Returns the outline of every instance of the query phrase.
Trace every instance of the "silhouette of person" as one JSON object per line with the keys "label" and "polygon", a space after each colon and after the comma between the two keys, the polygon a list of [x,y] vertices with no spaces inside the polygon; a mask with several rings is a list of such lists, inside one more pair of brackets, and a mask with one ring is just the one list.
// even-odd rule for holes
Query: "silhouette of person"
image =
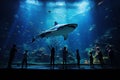
{"label": "silhouette of person", "polygon": [[22,69],[25,64],[25,68],[27,68],[27,55],[28,57],[27,53],[28,55],[28,51],[27,49],[23,55],[22,64]]}
{"label": "silhouette of person", "polygon": [[78,67],[80,67],[80,57],[79,50],[77,48],[76,52],[77,64]]}
{"label": "silhouette of person", "polygon": [[97,47],[98,58],[100,62],[101,66],[102,68],[104,63],[103,59],[103,55],[99,47]]}
{"label": "silhouette of person", "polygon": [[67,56],[68,52],[66,47],[64,47],[63,50],[63,69],[65,65],[65,69],[66,68]]}
{"label": "silhouette of person", "polygon": [[54,25],[55,26],[58,24],[55,20]]}
{"label": "silhouette of person", "polygon": [[16,44],[13,44],[13,45],[10,51],[9,59],[8,64],[8,68],[11,68],[12,63],[14,59],[15,55],[17,51]]}
{"label": "silhouette of person", "polygon": [[90,60],[90,67],[93,68],[94,67],[93,62],[93,58],[92,51],[90,51],[90,58],[89,56]]}
{"label": "silhouette of person", "polygon": [[113,68],[114,64],[114,49],[113,51],[112,46],[108,46],[107,52],[108,50],[108,55],[110,62],[110,63]]}
{"label": "silhouette of person", "polygon": [[52,64],[54,68],[55,55],[55,49],[56,48],[52,47],[51,52],[51,56],[50,56],[51,58],[50,63],[52,67]]}

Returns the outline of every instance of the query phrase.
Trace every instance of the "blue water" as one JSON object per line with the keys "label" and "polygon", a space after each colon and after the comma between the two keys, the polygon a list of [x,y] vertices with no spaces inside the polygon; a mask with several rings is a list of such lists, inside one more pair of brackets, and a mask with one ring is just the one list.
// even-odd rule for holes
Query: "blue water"
{"label": "blue water", "polygon": [[[68,47],[69,51],[72,53],[74,53],[76,49],[80,49],[81,53],[82,52],[92,43],[94,38],[93,33],[92,31],[89,31],[89,27],[90,29],[94,25],[94,16],[93,18],[91,9],[94,5],[94,2],[86,0],[84,1],[82,1],[71,3],[63,1],[52,2],[48,2],[44,3],[39,1],[29,0],[25,0],[27,1],[21,1],[18,9],[16,14],[14,16],[14,21],[11,30],[9,31],[9,35],[11,40],[6,39],[6,45],[8,45],[8,43],[16,43],[20,49],[24,51],[26,49],[27,49],[31,52],[38,49],[43,48],[45,49],[45,53],[49,53],[49,51],[48,46],[52,45],[57,46],[58,50],[63,47],[65,46]],[[60,24],[74,23],[78,24],[78,26],[74,31],[70,33],[67,40],[65,41],[63,37],[61,36],[38,39],[35,43],[31,44],[31,41],[33,37],[37,35],[43,31],[48,29],[52,27],[54,27],[54,22],[57,21],[59,25]],[[13,39],[15,40],[12,40]]]}

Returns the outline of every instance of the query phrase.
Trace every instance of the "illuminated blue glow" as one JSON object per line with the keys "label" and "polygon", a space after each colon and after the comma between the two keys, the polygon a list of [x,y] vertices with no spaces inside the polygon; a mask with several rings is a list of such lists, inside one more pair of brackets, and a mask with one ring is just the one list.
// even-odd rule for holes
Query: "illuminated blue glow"
{"label": "illuminated blue glow", "polygon": [[[67,41],[64,44],[63,37],[59,37],[57,38],[55,37],[56,40],[60,41],[61,45],[64,45],[68,46],[70,49],[70,47],[74,47],[73,49],[79,48],[83,47],[84,49],[89,42],[87,38],[83,36],[85,35],[90,37],[91,39],[90,30],[88,33],[89,27],[89,25],[91,25],[93,21],[92,19],[93,19],[91,14],[89,10],[90,10],[92,3],[91,5],[90,1],[86,1],[71,3],[65,3],[64,1],[50,2],[43,3],[41,0],[41,2],[37,0],[26,0],[20,4],[20,7],[17,13],[20,19],[17,21],[16,19],[15,22],[13,24],[13,29],[12,27],[10,33],[12,33],[14,32],[14,28],[19,24],[24,26],[19,29],[20,31],[21,29],[21,33],[18,37],[18,39],[21,39],[21,43],[23,43],[23,47],[25,46],[24,43],[26,43],[27,39],[29,42],[32,38],[32,37],[36,35],[42,31],[52,27],[54,26],[54,23],[55,21],[59,23],[57,24],[72,23],[77,23],[79,25],[76,31],[76,32],[70,34],[73,34],[69,36]],[[32,49],[36,49],[49,44],[48,43],[46,44],[46,39],[40,39],[40,41],[33,45],[36,47],[31,46],[34,48]],[[37,6],[41,4],[46,4],[43,6]],[[84,46],[83,42],[86,42],[86,45]],[[73,43],[73,41],[75,42],[77,43]],[[80,35],[83,34],[85,34],[84,35]],[[7,44],[10,42],[6,43]],[[76,35],[77,33],[77,37]],[[52,39],[51,37],[50,39]],[[62,47],[64,46],[60,46]],[[31,33],[28,33],[29,32]],[[11,34],[10,35],[11,37]],[[39,44],[41,45],[38,45]],[[77,45],[79,46],[76,46]]]}
{"label": "illuminated blue glow", "polygon": [[67,17],[66,12],[67,11],[65,7],[60,7],[62,8],[56,8],[52,10],[53,12],[53,14],[48,18],[52,18],[47,20],[46,19],[48,26],[48,28],[51,23],[53,24],[55,20],[56,21],[60,23],[66,23],[66,15]]}
{"label": "illuminated blue glow", "polygon": [[66,12],[66,7],[64,6],[66,6],[65,2],[48,2],[47,5],[47,10],[52,10],[52,12],[50,15],[48,12],[46,23],[47,27],[50,28],[51,26],[49,25],[53,25],[56,20],[58,23],[66,23],[66,15],[67,17]]}
{"label": "illuminated blue glow", "polygon": [[56,5],[59,6],[65,6],[65,2],[56,2]]}
{"label": "illuminated blue glow", "polygon": [[40,5],[38,0],[26,0],[26,3],[36,5]]}
{"label": "illuminated blue glow", "polygon": [[47,7],[62,7],[66,6],[66,3],[62,1],[63,2],[49,2],[47,3]]}
{"label": "illuminated blue glow", "polygon": [[85,1],[83,2],[78,6],[82,9],[85,9],[88,5],[89,7],[89,3]]}
{"label": "illuminated blue glow", "polygon": [[77,7],[79,10],[78,9],[79,13],[83,13],[88,11],[89,9],[90,11],[90,5],[88,1],[84,1],[82,2],[74,3],[73,5]]}
{"label": "illuminated blue glow", "polygon": [[48,2],[47,5],[47,7],[54,7],[55,6],[54,2]]}

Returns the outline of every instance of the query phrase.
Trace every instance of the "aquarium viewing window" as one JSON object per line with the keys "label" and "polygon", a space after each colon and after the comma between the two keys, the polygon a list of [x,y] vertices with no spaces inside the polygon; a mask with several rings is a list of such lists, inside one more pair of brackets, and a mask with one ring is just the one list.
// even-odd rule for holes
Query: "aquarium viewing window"
{"label": "aquarium viewing window", "polygon": [[[113,10],[114,8],[117,16],[119,15],[116,6],[119,6],[112,3],[112,0],[16,0],[13,2],[9,0],[2,0],[6,2],[3,3],[3,5],[0,5],[2,9],[1,14],[4,16],[0,16],[1,17],[0,24],[0,35],[1,33],[0,40],[1,40],[0,47],[0,67],[4,68],[9,67],[16,68],[20,69],[22,67],[23,69],[23,65],[24,63],[26,69],[26,61],[28,62],[27,69],[49,69],[53,68],[53,65],[49,61],[54,60],[54,69],[60,69],[65,68],[64,63],[67,64],[67,68],[72,69],[95,69],[90,64],[94,64],[96,69],[102,69],[102,67],[100,61],[98,57],[98,52],[103,52],[103,59],[105,63],[105,67],[110,68],[111,68],[109,61],[109,57],[106,51],[107,51],[109,52],[112,44],[119,46],[117,42],[118,41],[119,42],[120,40],[116,39],[116,36],[114,37],[115,34],[119,34],[116,31],[120,32],[118,28],[119,22],[116,22],[118,17],[113,18],[115,17],[114,16]],[[53,60],[53,56],[51,59],[51,55],[55,55]],[[16,51],[16,54],[12,54],[12,52],[15,53]],[[117,23],[112,23],[111,21],[115,22]],[[113,3],[116,3],[115,0]],[[68,53],[69,54],[64,54],[64,53]],[[66,55],[67,57],[67,62],[66,59]],[[106,46],[107,46],[107,50],[106,50]],[[119,60],[115,60],[116,62]],[[80,55],[81,59],[79,57]],[[80,67],[79,65],[80,62]]]}

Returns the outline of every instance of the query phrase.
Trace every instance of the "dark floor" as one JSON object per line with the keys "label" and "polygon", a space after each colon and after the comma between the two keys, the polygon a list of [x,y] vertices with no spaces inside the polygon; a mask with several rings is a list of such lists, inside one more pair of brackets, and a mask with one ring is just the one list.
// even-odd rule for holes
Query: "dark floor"
{"label": "dark floor", "polygon": [[117,77],[120,77],[116,74],[120,74],[117,72],[120,72],[119,70],[113,69],[95,69],[97,70],[93,69],[94,70],[90,69],[86,69],[86,70],[81,69],[77,70],[78,69],[74,70],[76,69],[72,70],[74,69],[68,70],[54,70],[38,69],[19,69],[13,68],[15,69],[0,69],[0,76],[2,79],[3,80],[5,79],[6,80],[6,77],[9,80],[13,79],[17,80],[21,80],[22,77],[22,80],[26,79],[27,80],[32,78],[32,80],[39,80],[43,78],[44,78],[44,80],[52,79],[50,80],[57,79],[61,80],[68,79],[82,79],[87,80],[85,79],[90,80],[100,80],[102,78],[103,78],[102,80],[117,80],[114,78],[118,78],[116,79],[119,80],[120,78]]}

